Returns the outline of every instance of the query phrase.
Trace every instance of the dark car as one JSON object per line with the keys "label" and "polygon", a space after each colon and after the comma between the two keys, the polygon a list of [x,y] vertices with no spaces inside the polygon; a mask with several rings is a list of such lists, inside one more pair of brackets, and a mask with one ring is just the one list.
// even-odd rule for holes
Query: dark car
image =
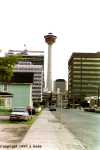
{"label": "dark car", "polygon": [[50,111],[56,111],[56,105],[50,105],[49,108]]}

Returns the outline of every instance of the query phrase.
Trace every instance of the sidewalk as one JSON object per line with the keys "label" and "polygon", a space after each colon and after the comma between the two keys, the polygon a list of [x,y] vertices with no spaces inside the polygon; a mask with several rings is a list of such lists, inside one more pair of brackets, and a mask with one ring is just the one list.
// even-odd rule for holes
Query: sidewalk
{"label": "sidewalk", "polygon": [[34,124],[32,126],[28,131],[22,142],[20,143],[19,148],[21,150],[85,150],[85,149],[82,145],[73,135],[73,134],[68,131],[69,130],[65,128],[64,125],[60,124],[60,122],[53,116],[51,112],[45,109],[41,114]]}

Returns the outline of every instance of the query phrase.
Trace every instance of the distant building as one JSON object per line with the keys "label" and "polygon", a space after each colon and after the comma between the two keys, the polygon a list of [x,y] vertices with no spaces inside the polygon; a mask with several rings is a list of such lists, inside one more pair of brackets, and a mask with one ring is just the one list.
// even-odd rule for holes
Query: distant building
{"label": "distant building", "polygon": [[57,106],[60,106],[62,102],[62,106],[63,105],[65,100],[66,100],[66,81],[63,79],[58,79],[54,81],[54,94],[56,94],[56,102]]}
{"label": "distant building", "polygon": [[68,92],[69,98],[77,101],[77,100],[79,101],[84,99],[84,97],[91,96],[97,96],[99,92],[100,82],[100,52],[96,52],[98,53],[73,53],[69,60],[68,65]]}
{"label": "distant building", "polygon": [[60,89],[60,92],[63,93],[66,91],[66,81],[63,79],[58,79],[54,81],[54,92],[57,93],[57,89]]}

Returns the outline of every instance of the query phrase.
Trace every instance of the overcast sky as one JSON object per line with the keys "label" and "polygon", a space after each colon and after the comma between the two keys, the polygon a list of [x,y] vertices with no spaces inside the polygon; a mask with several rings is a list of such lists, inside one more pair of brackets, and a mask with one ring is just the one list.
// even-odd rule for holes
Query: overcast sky
{"label": "overcast sky", "polygon": [[50,32],[57,36],[56,43],[52,46],[53,55],[52,57],[53,65],[52,69],[53,79],[54,80],[58,78],[64,78],[66,81],[68,76],[67,74],[68,72],[67,66],[68,60],[73,52],[96,52],[100,50],[100,0],[0,0],[0,49],[4,50],[11,49],[24,49],[24,44],[26,44],[29,50],[41,50],[45,51],[45,56],[47,56],[47,45],[44,41],[44,35]]}

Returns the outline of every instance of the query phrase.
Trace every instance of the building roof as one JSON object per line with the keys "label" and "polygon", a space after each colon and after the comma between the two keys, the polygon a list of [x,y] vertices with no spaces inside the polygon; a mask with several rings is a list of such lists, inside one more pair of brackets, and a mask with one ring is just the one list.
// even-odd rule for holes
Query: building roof
{"label": "building roof", "polygon": [[8,92],[2,92],[1,90],[0,95],[1,96],[13,96],[13,94]]}
{"label": "building roof", "polygon": [[88,53],[84,52],[86,53],[80,52],[76,52],[72,53],[71,57],[69,59],[68,64],[70,64],[70,62],[71,62],[73,58],[77,57],[78,58],[83,58],[81,57],[88,58],[100,58],[100,51],[99,51],[95,53],[91,53],[87,52]]}
{"label": "building roof", "polygon": [[22,50],[24,51],[20,50],[9,50],[9,52],[5,55],[12,55],[19,54],[23,57],[19,58],[21,59],[19,60],[30,61],[33,63],[31,64],[38,65],[44,65],[44,51],[34,51]]}
{"label": "building roof", "polygon": [[56,82],[65,82],[65,80],[63,79],[56,79]]}

